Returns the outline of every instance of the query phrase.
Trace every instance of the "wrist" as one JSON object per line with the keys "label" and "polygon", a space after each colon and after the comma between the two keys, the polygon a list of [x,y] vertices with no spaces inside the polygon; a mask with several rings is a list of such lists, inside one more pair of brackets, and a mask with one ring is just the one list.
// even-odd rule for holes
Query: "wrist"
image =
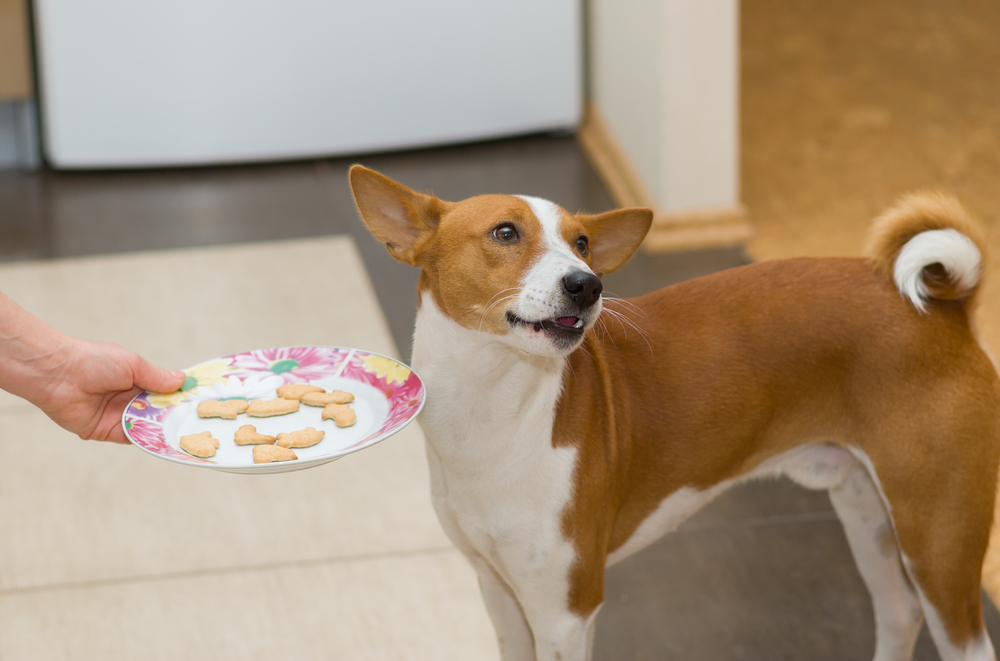
{"label": "wrist", "polygon": [[0,334],[0,388],[40,405],[53,382],[64,372],[76,353],[75,340],[42,324],[37,328],[23,328],[14,333],[6,332]]}

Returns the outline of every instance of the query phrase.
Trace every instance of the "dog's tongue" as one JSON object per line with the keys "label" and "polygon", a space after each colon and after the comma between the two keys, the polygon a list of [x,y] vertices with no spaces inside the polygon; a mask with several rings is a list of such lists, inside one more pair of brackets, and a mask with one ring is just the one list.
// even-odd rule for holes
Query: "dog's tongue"
{"label": "dog's tongue", "polygon": [[567,327],[571,327],[577,322],[578,318],[571,316],[562,317],[555,319],[556,324],[560,326]]}

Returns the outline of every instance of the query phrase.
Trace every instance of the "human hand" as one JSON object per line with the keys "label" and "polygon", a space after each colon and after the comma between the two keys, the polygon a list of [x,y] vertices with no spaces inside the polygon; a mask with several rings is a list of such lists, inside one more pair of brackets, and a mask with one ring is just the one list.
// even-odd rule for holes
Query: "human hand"
{"label": "human hand", "polygon": [[143,389],[158,392],[174,392],[184,384],[184,372],[170,372],[149,362],[137,354],[112,343],[87,341],[66,337],[62,346],[54,354],[40,375],[33,380],[30,391],[19,394],[35,404],[59,425],[85,439],[129,443],[121,424],[121,416],[128,403]]}

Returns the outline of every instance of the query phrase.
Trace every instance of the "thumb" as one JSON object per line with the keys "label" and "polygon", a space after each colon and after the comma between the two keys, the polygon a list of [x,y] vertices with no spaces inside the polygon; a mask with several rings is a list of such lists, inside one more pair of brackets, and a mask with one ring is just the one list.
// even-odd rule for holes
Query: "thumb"
{"label": "thumb", "polygon": [[133,372],[134,385],[139,388],[158,393],[168,393],[176,391],[182,387],[186,378],[185,374],[180,371],[169,371],[153,364],[139,356]]}

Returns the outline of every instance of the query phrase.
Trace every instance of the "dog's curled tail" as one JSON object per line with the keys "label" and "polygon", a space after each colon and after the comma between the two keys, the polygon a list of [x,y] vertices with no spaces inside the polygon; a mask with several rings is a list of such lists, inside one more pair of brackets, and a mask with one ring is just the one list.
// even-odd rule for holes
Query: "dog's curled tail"
{"label": "dog's curled tail", "polygon": [[866,253],[868,259],[878,271],[892,278],[901,294],[922,312],[926,312],[928,299],[972,301],[981,280],[984,260],[985,233],[981,226],[954,197],[938,193],[916,193],[904,197],[877,219],[872,228]]}

